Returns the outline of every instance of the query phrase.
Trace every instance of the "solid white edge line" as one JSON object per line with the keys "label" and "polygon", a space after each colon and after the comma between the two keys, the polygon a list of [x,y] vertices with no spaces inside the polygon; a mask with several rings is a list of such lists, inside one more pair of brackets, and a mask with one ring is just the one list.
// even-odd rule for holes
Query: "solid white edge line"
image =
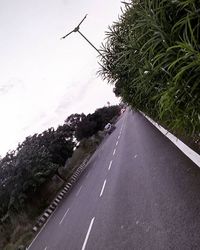
{"label": "solid white edge line", "polygon": [[149,117],[142,112],[141,112],[154,126],[158,129],[169,139],[187,156],[189,158],[198,166],[200,167],[200,155],[194,151],[185,144],[180,140],[172,134],[165,129],[160,125],[158,124]]}
{"label": "solid white edge line", "polygon": [[69,208],[68,208],[63,217],[59,223],[60,226],[61,224],[65,218],[68,212],[69,212]]}
{"label": "solid white edge line", "polygon": [[77,196],[78,196],[82,188],[82,185],[77,192],[76,195]]}
{"label": "solid white edge line", "polygon": [[81,250],[85,250],[88,239],[93,225],[95,218],[96,217],[93,217],[90,223],[86,236],[82,247]]}
{"label": "solid white edge line", "polygon": [[111,159],[108,169],[109,171],[111,169],[112,161]]}
{"label": "solid white edge line", "polygon": [[113,152],[113,155],[115,155],[116,151],[116,147]]}
{"label": "solid white edge line", "polygon": [[49,217],[46,222],[42,227],[36,236],[30,244],[27,249],[27,250],[31,249],[30,248],[38,237],[48,222],[57,209],[59,207],[57,206],[55,210],[54,209],[54,213],[53,211],[52,213]]}
{"label": "solid white edge line", "polygon": [[105,179],[100,193],[100,198],[103,194],[106,183],[106,180]]}

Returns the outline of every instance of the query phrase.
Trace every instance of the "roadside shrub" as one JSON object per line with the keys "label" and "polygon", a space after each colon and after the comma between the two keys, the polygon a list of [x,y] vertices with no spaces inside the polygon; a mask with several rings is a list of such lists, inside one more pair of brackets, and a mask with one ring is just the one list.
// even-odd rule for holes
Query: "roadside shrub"
{"label": "roadside shrub", "polygon": [[103,65],[99,72],[102,77],[115,85],[115,91],[116,95],[121,96],[124,101],[138,109],[144,112],[157,121],[162,123],[172,131],[181,135],[191,136],[198,139],[200,132],[200,27],[200,2],[196,0],[133,0],[126,4],[118,21],[113,24],[106,33],[106,41],[102,48],[103,57],[101,58]]}

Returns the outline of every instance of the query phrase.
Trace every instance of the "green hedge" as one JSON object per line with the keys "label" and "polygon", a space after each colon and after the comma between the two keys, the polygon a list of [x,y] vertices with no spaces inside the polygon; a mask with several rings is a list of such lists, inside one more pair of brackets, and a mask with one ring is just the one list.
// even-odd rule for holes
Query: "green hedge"
{"label": "green hedge", "polygon": [[124,3],[125,7],[118,21],[113,24],[106,33],[106,41],[102,48],[103,57],[101,58],[103,65],[99,73],[110,82],[115,84],[115,91],[116,95],[121,96],[124,101],[147,114],[154,119],[162,123],[172,131],[182,135],[191,136],[198,139],[200,132],[200,1],[190,0],[132,0],[131,3]]}

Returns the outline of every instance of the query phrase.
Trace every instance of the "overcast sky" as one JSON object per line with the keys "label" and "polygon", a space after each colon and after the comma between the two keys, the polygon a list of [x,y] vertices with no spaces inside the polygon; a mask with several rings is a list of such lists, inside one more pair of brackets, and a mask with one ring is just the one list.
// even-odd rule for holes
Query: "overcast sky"
{"label": "overcast sky", "polygon": [[112,105],[120,101],[114,96],[111,87],[95,75],[99,67],[96,51],[88,45],[78,33],[74,33],[64,40],[60,40],[60,38],[74,28],[87,13],[89,15],[81,27],[81,31],[99,48],[105,36],[105,32],[110,24],[118,18],[121,4],[120,0],[86,0],[82,1],[66,0],[0,0],[0,77],[0,113],[1,117],[0,126],[0,155],[4,155],[7,151],[16,147],[18,142],[23,141],[25,137],[36,132],[40,132],[52,126],[57,127],[58,124],[62,124],[66,117],[72,113],[78,112],[82,112],[86,113],[93,112],[96,108],[104,106],[109,100]]}

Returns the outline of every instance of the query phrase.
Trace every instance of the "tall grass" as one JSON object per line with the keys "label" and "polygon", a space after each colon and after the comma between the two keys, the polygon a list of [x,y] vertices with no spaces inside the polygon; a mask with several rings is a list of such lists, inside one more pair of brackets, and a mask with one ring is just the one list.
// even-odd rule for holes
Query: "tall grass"
{"label": "tall grass", "polygon": [[133,0],[129,3],[124,3],[125,6],[119,20],[112,25],[106,33],[106,41],[102,46],[102,51],[104,58],[101,58],[103,66],[99,72],[102,76],[115,85],[115,93],[123,98],[122,99],[136,108],[141,110],[154,119],[164,124],[173,131],[180,134],[198,138],[200,134],[200,1],[194,0]]}

